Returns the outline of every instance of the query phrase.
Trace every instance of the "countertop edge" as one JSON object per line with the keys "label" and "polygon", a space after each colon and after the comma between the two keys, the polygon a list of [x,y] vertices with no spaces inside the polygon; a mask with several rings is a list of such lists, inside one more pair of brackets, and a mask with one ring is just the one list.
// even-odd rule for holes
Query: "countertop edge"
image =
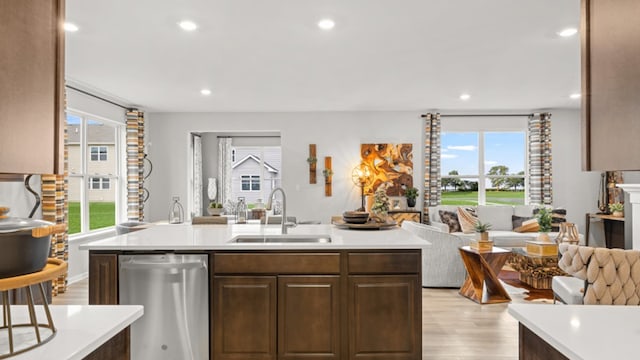
{"label": "countertop edge", "polygon": [[[580,360],[584,358],[577,354],[568,347],[560,342],[553,336],[537,325],[526,315],[521,312],[521,309],[536,306],[550,306],[547,304],[508,304],[508,313],[520,323],[522,324],[562,354],[567,357],[573,360]],[[562,306],[561,304],[556,306]]]}

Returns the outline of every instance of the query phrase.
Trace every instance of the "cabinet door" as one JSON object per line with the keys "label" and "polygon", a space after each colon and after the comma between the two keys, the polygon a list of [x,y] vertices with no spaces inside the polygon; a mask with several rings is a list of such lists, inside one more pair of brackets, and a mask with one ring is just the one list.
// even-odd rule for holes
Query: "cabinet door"
{"label": "cabinet door", "polygon": [[640,0],[582,0],[582,98],[583,170],[640,170],[640,143],[637,138],[640,133],[640,122],[637,117],[640,112],[640,102],[637,97],[640,92],[640,31],[640,22],[637,18],[640,11]]}
{"label": "cabinet door", "polygon": [[372,359],[408,359],[417,360],[421,359],[421,330],[422,322],[420,280],[418,275],[376,276],[359,276],[351,275],[349,279],[348,309],[349,347],[349,359],[359,359],[363,360]]}
{"label": "cabinet door", "polygon": [[339,276],[279,276],[278,281],[278,359],[338,359],[340,350],[340,337]]}
{"label": "cabinet door", "polygon": [[118,304],[118,256],[115,254],[98,254],[90,253],[89,262],[89,305],[113,305]]}
{"label": "cabinet door", "polygon": [[54,173],[63,174],[64,160],[64,33],[62,27],[64,16],[64,0],[1,0],[0,5],[0,120],[2,127],[0,134],[0,173],[27,174],[31,173],[48,174]]}
{"label": "cabinet door", "polygon": [[277,309],[276,296],[276,276],[215,276],[213,280],[213,309],[212,313],[213,333],[213,342],[212,347],[213,359],[219,360],[230,359],[241,359],[245,360],[262,359],[276,359],[276,313]]}

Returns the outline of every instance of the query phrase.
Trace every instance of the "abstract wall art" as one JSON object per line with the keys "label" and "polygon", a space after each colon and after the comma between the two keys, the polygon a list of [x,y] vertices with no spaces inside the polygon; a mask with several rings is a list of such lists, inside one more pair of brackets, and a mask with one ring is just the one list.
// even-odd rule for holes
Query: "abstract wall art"
{"label": "abstract wall art", "polygon": [[399,196],[403,194],[403,187],[413,187],[413,163],[412,144],[361,144],[361,161],[369,168],[372,179],[364,189],[365,194],[372,194],[382,183],[388,183],[387,195],[392,196]]}

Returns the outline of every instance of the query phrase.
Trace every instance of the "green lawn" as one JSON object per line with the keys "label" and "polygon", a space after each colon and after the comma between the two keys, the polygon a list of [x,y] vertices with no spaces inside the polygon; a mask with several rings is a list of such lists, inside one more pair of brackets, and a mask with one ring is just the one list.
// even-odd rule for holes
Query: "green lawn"
{"label": "green lawn", "polygon": [[[498,191],[488,190],[486,193],[486,205],[511,205],[524,204],[524,191]],[[449,191],[447,192],[442,192],[441,201],[442,205],[477,205],[478,193],[477,191]]]}
{"label": "green lawn", "polygon": [[[115,224],[115,202],[90,202],[89,207],[89,229],[93,230],[116,225]],[[80,218],[80,202],[69,202],[69,234],[79,233],[81,231]]]}

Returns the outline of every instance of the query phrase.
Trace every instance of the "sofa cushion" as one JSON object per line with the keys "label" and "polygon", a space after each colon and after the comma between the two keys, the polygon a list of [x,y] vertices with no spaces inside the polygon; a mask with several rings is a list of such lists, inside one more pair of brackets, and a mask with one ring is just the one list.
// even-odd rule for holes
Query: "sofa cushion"
{"label": "sofa cushion", "polygon": [[458,207],[457,210],[458,221],[459,221],[462,232],[466,234],[475,232],[475,227],[478,222],[478,218],[475,209],[470,207]]}
{"label": "sofa cushion", "polygon": [[538,205],[517,205],[515,206],[514,207],[514,211],[513,215],[524,217],[533,217],[533,210],[539,207]]}
{"label": "sofa cushion", "polygon": [[[514,232],[522,233],[531,232],[538,232],[540,228],[537,219],[533,218],[530,219],[524,218],[528,220],[523,220],[518,227],[514,227]],[[515,221],[514,221],[514,226],[519,222]]]}
{"label": "sofa cushion", "polygon": [[569,276],[554,276],[552,280],[552,289],[555,297],[556,297],[566,304],[583,304],[584,290],[585,281],[581,279]]}
{"label": "sofa cushion", "polygon": [[449,211],[453,212],[457,212],[457,205],[439,205],[437,206],[430,207],[428,208],[429,214],[429,222],[438,222],[443,223],[443,222],[440,217],[439,212],[441,210]]}
{"label": "sofa cushion", "polygon": [[441,222],[447,224],[449,228],[449,232],[451,233],[456,232],[461,232],[462,230],[459,223],[457,214],[458,213],[453,211],[439,210],[439,213]]}
{"label": "sofa cushion", "polygon": [[511,220],[514,210],[513,206],[495,205],[479,205],[477,208],[478,219],[483,223],[487,223],[491,224],[493,230],[501,230],[510,231],[513,229]]}
{"label": "sofa cushion", "polygon": [[[566,209],[560,208],[555,208],[557,209],[552,209],[552,231],[557,232],[559,231],[560,223],[565,222],[566,222]],[[538,208],[537,208],[533,210],[534,217],[538,212]]]}

